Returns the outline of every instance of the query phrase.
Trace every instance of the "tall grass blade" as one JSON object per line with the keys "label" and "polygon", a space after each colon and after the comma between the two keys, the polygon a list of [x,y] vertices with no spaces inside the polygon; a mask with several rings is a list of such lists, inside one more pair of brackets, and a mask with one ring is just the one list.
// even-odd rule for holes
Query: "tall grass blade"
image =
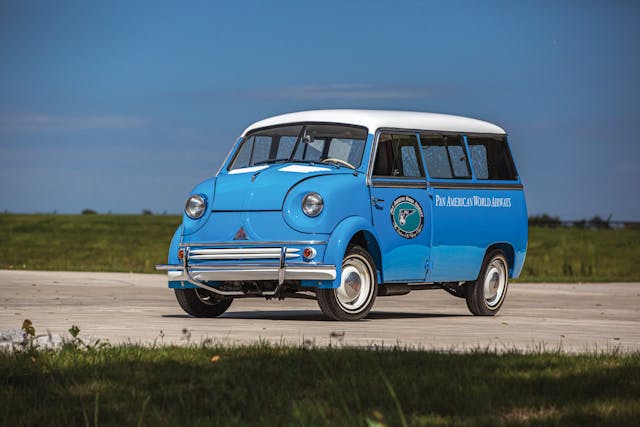
{"label": "tall grass blade", "polygon": [[381,377],[388,391],[391,396],[396,407],[397,412],[400,419],[403,427],[407,427],[408,425],[403,411],[399,400],[393,387],[388,379],[383,372],[380,372]]}
{"label": "tall grass blade", "polygon": [[148,396],[143,403],[140,415],[138,420],[137,427],[141,427],[142,426],[144,414],[147,406],[150,400],[151,396]]}

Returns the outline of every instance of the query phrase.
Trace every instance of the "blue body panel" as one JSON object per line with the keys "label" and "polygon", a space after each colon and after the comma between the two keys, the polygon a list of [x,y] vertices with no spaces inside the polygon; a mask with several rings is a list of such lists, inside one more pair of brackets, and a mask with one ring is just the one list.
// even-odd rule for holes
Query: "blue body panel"
{"label": "blue body panel", "polygon": [[[311,245],[317,252],[316,258],[305,262],[336,266],[337,278],[332,281],[301,280],[301,286],[336,289],[340,284],[341,265],[345,253],[354,236],[364,237],[367,248],[376,263],[379,283],[408,283],[469,281],[477,279],[486,252],[493,247],[502,249],[507,255],[511,277],[518,277],[522,269],[527,249],[527,215],[525,197],[519,181],[478,181],[473,173],[472,179],[450,180],[423,178],[393,181],[390,186],[388,180],[367,179],[367,170],[375,136],[369,134],[362,161],[357,170],[333,165],[315,164],[312,171],[298,172],[287,163],[272,164],[256,170],[228,172],[226,162],[216,177],[206,180],[194,188],[190,194],[200,194],[207,202],[207,209],[202,218],[194,220],[184,215],[183,222],[174,235],[169,250],[169,264],[179,264],[177,253],[180,244],[243,245],[244,240],[237,240],[238,233],[243,232],[247,245],[256,242],[291,242],[287,246],[302,250]],[[316,217],[308,217],[301,210],[303,196],[311,192],[318,192],[324,200],[324,210]],[[185,282],[169,281],[169,287],[195,287]],[[419,211],[421,224],[415,223]],[[308,242],[298,246],[294,242]]]}
{"label": "blue body panel", "polygon": [[[410,282],[424,282],[427,265],[430,258],[431,246],[431,215],[430,202],[425,188],[399,188],[379,187],[375,183],[370,189],[372,201],[374,197],[377,203],[371,203],[371,207],[373,219],[373,225],[379,237],[378,241],[382,255],[382,282],[390,283],[395,282],[403,283]],[[422,208],[424,223],[422,229],[416,236],[411,238],[403,237],[394,229],[391,217],[390,208],[396,199],[409,196]],[[402,183],[395,183],[396,186]]]}
{"label": "blue body panel", "polygon": [[[523,259],[527,243],[527,216],[523,190],[508,190],[466,189],[454,188],[450,189],[430,188],[432,195],[432,257],[426,281],[440,282],[445,281],[464,281],[475,280],[478,276],[484,256],[490,246],[502,244],[510,246],[515,254]],[[517,277],[522,267],[522,262],[518,265],[512,265],[510,271],[511,277]],[[513,256],[507,253],[508,258]]]}

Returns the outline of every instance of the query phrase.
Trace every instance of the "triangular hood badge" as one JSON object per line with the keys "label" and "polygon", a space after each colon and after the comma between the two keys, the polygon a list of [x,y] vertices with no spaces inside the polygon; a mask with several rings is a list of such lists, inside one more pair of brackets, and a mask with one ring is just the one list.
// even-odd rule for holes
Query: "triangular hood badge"
{"label": "triangular hood badge", "polygon": [[241,226],[234,236],[233,240],[248,240],[248,239],[247,235],[243,227]]}

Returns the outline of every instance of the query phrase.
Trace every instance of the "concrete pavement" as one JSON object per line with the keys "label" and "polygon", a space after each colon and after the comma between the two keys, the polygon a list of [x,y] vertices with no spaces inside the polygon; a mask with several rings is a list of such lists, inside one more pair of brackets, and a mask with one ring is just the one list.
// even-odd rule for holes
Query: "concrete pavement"
{"label": "concrete pavement", "polygon": [[198,319],[187,316],[178,305],[164,275],[115,273],[49,272],[0,270],[0,330],[20,328],[24,319],[31,319],[38,333],[64,334],[73,325],[79,326],[82,334],[117,343],[122,342],[180,344],[199,342],[204,339],[225,343],[249,343],[261,340],[277,343],[317,345],[356,345],[411,346],[427,349],[466,349],[479,347],[503,350],[516,349],[527,350],[560,348],[571,352],[618,348],[624,351],[640,351],[640,283],[586,284],[511,284],[505,305],[497,317],[483,318],[470,315],[464,301],[439,290],[416,291],[404,296],[378,298],[368,319],[357,322],[332,322],[324,319],[315,301],[294,299],[279,301],[259,299],[237,299],[222,317],[214,319]]}

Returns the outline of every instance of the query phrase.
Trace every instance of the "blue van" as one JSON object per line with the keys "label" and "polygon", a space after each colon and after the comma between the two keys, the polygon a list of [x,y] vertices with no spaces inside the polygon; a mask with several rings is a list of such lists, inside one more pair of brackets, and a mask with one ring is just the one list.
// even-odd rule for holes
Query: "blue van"
{"label": "blue van", "polygon": [[169,287],[174,289],[179,304],[187,313],[199,317],[214,317],[226,312],[235,297],[315,298],[324,314],[333,320],[357,320],[366,317],[377,296],[403,295],[415,290],[440,288],[457,297],[465,298],[471,314],[495,316],[505,300],[509,278],[517,278],[523,268],[528,236],[525,195],[503,129],[490,123],[465,117],[417,112],[358,110],[322,110],[284,114],[251,124],[236,142],[216,176],[197,185],[187,199],[182,223],[170,243],[168,262],[155,268],[168,271]]}

